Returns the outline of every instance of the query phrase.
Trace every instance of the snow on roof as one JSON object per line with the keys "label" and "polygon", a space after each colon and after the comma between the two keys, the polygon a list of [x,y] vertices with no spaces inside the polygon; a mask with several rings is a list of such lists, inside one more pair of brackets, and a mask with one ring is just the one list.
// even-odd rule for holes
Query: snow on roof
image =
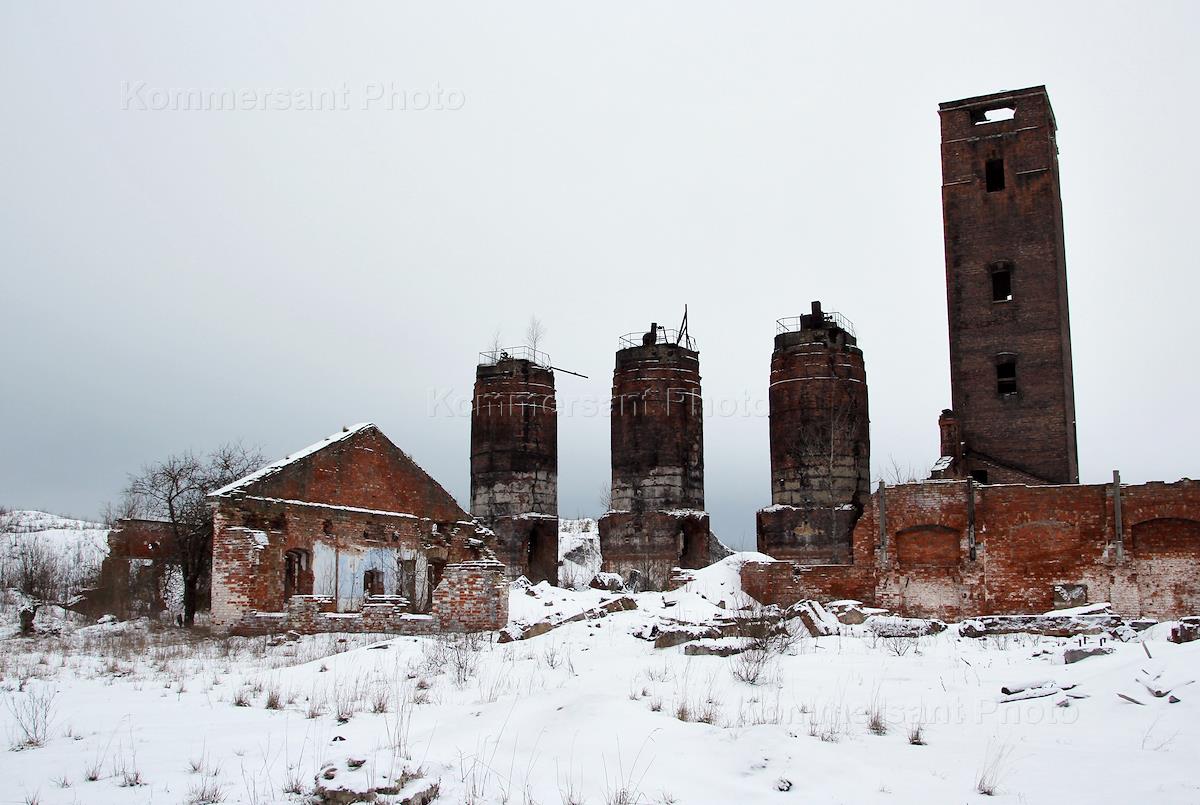
{"label": "snow on roof", "polygon": [[271,464],[265,466],[209,494],[210,498],[226,495],[269,477],[303,458],[310,456],[331,445],[351,437],[368,428],[374,427],[373,423],[366,422],[353,425],[343,430]]}

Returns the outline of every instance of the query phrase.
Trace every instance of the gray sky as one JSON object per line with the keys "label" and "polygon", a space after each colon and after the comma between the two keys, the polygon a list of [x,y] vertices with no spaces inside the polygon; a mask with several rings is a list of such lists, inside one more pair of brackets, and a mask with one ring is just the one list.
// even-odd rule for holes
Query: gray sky
{"label": "gray sky", "polygon": [[[1200,431],[1192,415],[1199,392],[1193,140],[1200,127],[1196,5],[1077,3],[981,5],[726,3],[19,3],[0,4],[0,212],[1,504],[91,516],[118,494],[129,471],[172,452],[241,439],[277,458],[353,422],[372,420],[466,504],[469,419],[431,410],[431,399],[469,397],[476,357],[497,329],[518,343],[532,313],[548,328],[543,344],[557,363],[591,378],[558,377],[560,401],[608,397],[617,336],[657,321],[675,326],[686,301],[700,349],[705,397],[739,411],[706,419],[707,502],[717,534],[739,548],[753,545],[754,509],[770,503],[765,393],[775,320],[820,299],[855,322],[867,363],[876,474],[893,460],[924,473],[937,455],[937,413],[949,403],[937,102],[1046,83],[1059,125],[1082,481],[1101,482],[1117,466],[1129,482],[1200,475]],[[563,516],[596,515],[608,471],[608,420],[582,409],[560,420],[560,508]],[[187,110],[175,89],[243,91],[244,110]],[[340,108],[313,112],[294,108],[322,88]]]}

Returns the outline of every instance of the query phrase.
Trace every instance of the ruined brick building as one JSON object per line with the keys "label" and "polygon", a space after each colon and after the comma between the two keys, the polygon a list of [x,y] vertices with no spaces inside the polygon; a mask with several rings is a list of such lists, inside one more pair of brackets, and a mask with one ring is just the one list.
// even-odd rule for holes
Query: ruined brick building
{"label": "ruined brick building", "polygon": [[769,390],[772,505],[757,512],[758,550],[774,557],[816,564],[844,563],[850,560],[852,528],[862,512],[870,481],[869,418],[864,362],[851,323],[839,314],[822,312],[820,302],[813,302],[810,314],[778,321],[772,358]]}
{"label": "ruined brick building", "polygon": [[[796,347],[778,337],[772,365],[772,473],[774,506],[759,513],[759,550],[788,561],[747,563],[741,574],[746,592],[764,603],[788,604],[802,598],[862,600],[906,614],[956,619],[985,613],[1035,613],[1097,601],[1110,601],[1122,615],[1171,617],[1200,611],[1200,484],[1186,479],[1173,483],[1079,485],[1065,259],[1054,116],[1044,86],[941,104],[943,191],[952,402],[939,419],[941,455],[929,481],[885,487],[864,499],[853,450],[833,451],[835,465],[822,480],[806,482],[805,414],[792,423],[790,412],[815,407],[815,417],[828,416],[816,398],[777,401],[776,380],[815,376],[834,389],[861,374],[861,355],[841,333],[822,347],[822,328],[836,335],[837,323],[816,309],[794,338],[814,345],[802,360],[818,368],[789,369],[779,350]],[[848,545],[791,507],[823,491],[841,488],[829,502],[858,500]]]}
{"label": "ruined brick building", "polygon": [[[741,573],[745,590],[763,603],[854,598],[906,614],[958,618],[990,613],[1032,613],[1106,599],[1126,615],[1162,617],[1200,612],[1200,482],[1079,485],[1065,257],[1054,115],[1043,86],[940,104],[951,405],[939,417],[940,455],[927,481],[869,489],[870,441],[865,357],[850,321],[814,302],[810,313],[779,321],[769,370],[771,505],[756,513],[758,548],[778,561],[746,563]],[[352,427],[213,493],[212,618],[214,625],[247,633],[283,630],[425,633],[445,629],[496,629],[507,620],[509,578],[558,581],[557,422],[554,372],[546,355],[522,346],[483,354],[476,367],[471,426],[471,515],[372,424]],[[701,568],[727,553],[711,534],[704,496],[703,409],[698,349],[686,329],[658,327],[622,337],[615,359],[611,404],[611,501],[598,526],[604,568],[644,589],[669,586],[676,568]],[[124,584],[175,550],[155,524],[129,522],[113,533],[105,583]],[[143,574],[151,609],[161,572]],[[118,596],[111,606],[132,611],[143,604]]]}
{"label": "ruined brick building", "polygon": [[210,494],[214,517],[211,622],[216,626],[246,633],[273,631],[374,631],[421,633],[439,630],[497,629],[507,621],[508,591],[504,570],[486,544],[492,534],[475,523],[441,486],[371,423],[347,429]]}
{"label": "ruined brick building", "polygon": [[533,582],[547,581],[558,584],[557,415],[554,374],[548,356],[524,345],[482,353],[476,371],[471,420],[471,514],[495,532],[494,549],[513,579],[523,575]]}
{"label": "ruined brick building", "polygon": [[647,332],[622,336],[615,360],[610,417],[611,451],[611,502],[598,524],[604,571],[635,578],[638,584],[655,589],[666,585],[674,568],[702,568],[711,562],[712,544],[708,514],[704,510],[703,409],[698,350],[685,327],[676,332],[653,323]]}
{"label": "ruined brick building", "polygon": [[1044,87],[1026,89],[940,104],[943,204],[952,404],[941,416],[942,452],[937,477],[972,477],[983,483],[1078,483],[1075,411],[1064,238],[1054,114]]}
{"label": "ruined brick building", "polygon": [[[122,619],[145,616],[156,617],[171,609],[175,592],[181,593],[180,553],[173,529],[169,522],[141,519],[123,518],[116,521],[107,536],[108,552],[101,565],[98,582],[96,587],[80,591],[79,599],[71,608],[94,617],[110,614]],[[197,609],[208,610],[210,584],[206,574],[202,574],[198,589]]]}

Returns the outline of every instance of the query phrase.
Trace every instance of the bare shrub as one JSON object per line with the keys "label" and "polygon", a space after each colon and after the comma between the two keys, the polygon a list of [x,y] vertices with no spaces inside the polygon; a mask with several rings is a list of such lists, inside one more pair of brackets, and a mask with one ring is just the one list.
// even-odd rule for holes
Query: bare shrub
{"label": "bare shrub", "polygon": [[14,743],[14,748],[32,748],[44,745],[49,735],[57,692],[48,685],[29,685],[23,694],[9,694],[6,698],[6,704],[15,728],[15,735],[11,736]]}
{"label": "bare shrub", "polygon": [[887,735],[888,730],[888,725],[883,710],[877,703],[873,703],[867,712],[867,728],[870,733],[879,736]]}
{"label": "bare shrub", "polygon": [[379,684],[374,690],[371,697],[370,708],[372,713],[379,714],[383,714],[388,712],[390,708],[390,694],[386,686]]}
{"label": "bare shrub", "polygon": [[989,743],[985,757],[977,774],[976,790],[979,794],[991,796],[996,794],[1008,760],[1013,748],[1005,743],[995,747]]}
{"label": "bare shrub", "polygon": [[736,679],[751,685],[758,684],[764,677],[772,664],[773,656],[769,651],[761,648],[752,648],[741,652],[733,656],[731,670]]}
{"label": "bare shrub", "polygon": [[447,661],[452,674],[457,685],[462,686],[475,677],[480,661],[479,655],[484,638],[480,633],[468,632],[457,634],[443,634],[434,640],[443,644]]}
{"label": "bare shrub", "polygon": [[754,685],[774,679],[773,669],[777,658],[792,651],[802,635],[795,622],[789,621],[777,607],[765,607],[751,602],[746,613],[737,618],[735,632],[737,637],[743,641],[744,649],[734,656],[730,670],[736,678],[748,684]]}
{"label": "bare shrub", "polygon": [[220,785],[216,780],[209,778],[197,782],[190,787],[187,794],[186,805],[216,805],[225,801],[225,796]]}
{"label": "bare shrub", "polygon": [[907,736],[909,744],[919,746],[926,745],[922,724],[919,720],[909,726]]}
{"label": "bare shrub", "polygon": [[916,636],[892,636],[882,638],[887,651],[894,656],[900,657],[905,655],[917,648],[920,644],[920,638]]}

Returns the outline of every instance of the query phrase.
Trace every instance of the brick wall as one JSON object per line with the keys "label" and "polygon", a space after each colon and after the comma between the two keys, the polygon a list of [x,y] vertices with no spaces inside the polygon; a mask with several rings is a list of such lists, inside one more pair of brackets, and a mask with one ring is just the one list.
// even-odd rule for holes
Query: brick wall
{"label": "brick wall", "polygon": [[633,572],[640,574],[644,589],[664,589],[669,583],[674,568],[703,568],[712,561],[709,516],[703,512],[688,510],[673,511],[627,512],[609,512],[600,518],[598,525],[603,571],[617,573],[628,580]]}
{"label": "brick wall", "polygon": [[284,612],[245,611],[230,629],[231,633],[242,635],[274,634],[291,631],[301,634],[327,633],[332,632],[425,635],[443,632],[496,631],[508,623],[508,588],[504,566],[493,560],[475,560],[446,566],[442,579],[433,594],[432,614],[411,614],[407,606],[397,603],[367,603],[357,612],[336,612],[332,597],[316,595],[296,595],[289,599]]}
{"label": "brick wall", "polygon": [[[329,506],[246,497],[221,499],[214,512],[212,621],[216,626],[237,622],[249,610],[280,612],[286,608],[289,593],[286,589],[289,555],[302,557],[298,592],[336,596],[342,608],[354,608],[364,595],[363,574],[372,569],[384,575],[387,594],[407,595],[419,611],[428,610],[420,604],[429,600],[428,577],[430,564],[469,559],[477,555],[466,547],[464,539],[477,537],[476,526],[466,522],[440,522],[408,515],[370,512]],[[412,563],[413,580],[401,578],[404,560]]]}
{"label": "brick wall", "polygon": [[534,583],[545,581],[558,586],[559,521],[557,516],[538,514],[526,514],[514,516],[494,518],[489,525],[495,534],[493,549],[497,559],[505,565],[510,579],[515,579],[523,575]]}
{"label": "brick wall", "polygon": [[372,424],[344,439],[334,440],[327,446],[270,474],[253,484],[252,494],[263,497],[303,501],[394,512],[405,512],[439,521],[455,521],[469,518],[452,496]]}
{"label": "brick wall", "polygon": [[480,560],[447,565],[443,580],[434,591],[433,615],[440,628],[445,631],[486,631],[501,629],[508,622],[509,587],[503,565],[496,561]]}
{"label": "brick wall", "polygon": [[983,614],[1031,614],[1054,610],[1056,585],[1084,585],[1090,602],[1111,601],[1119,614],[1134,617],[1176,617],[1200,611],[1200,481],[1121,486],[1123,540],[1119,549],[1112,485],[982,486],[963,481],[935,481],[887,487],[882,504],[877,491],[854,530],[852,564],[813,566],[784,562],[747,564],[741,573],[747,593],[764,602],[788,604],[807,597],[825,600],[852,598],[908,615],[957,619]]}

